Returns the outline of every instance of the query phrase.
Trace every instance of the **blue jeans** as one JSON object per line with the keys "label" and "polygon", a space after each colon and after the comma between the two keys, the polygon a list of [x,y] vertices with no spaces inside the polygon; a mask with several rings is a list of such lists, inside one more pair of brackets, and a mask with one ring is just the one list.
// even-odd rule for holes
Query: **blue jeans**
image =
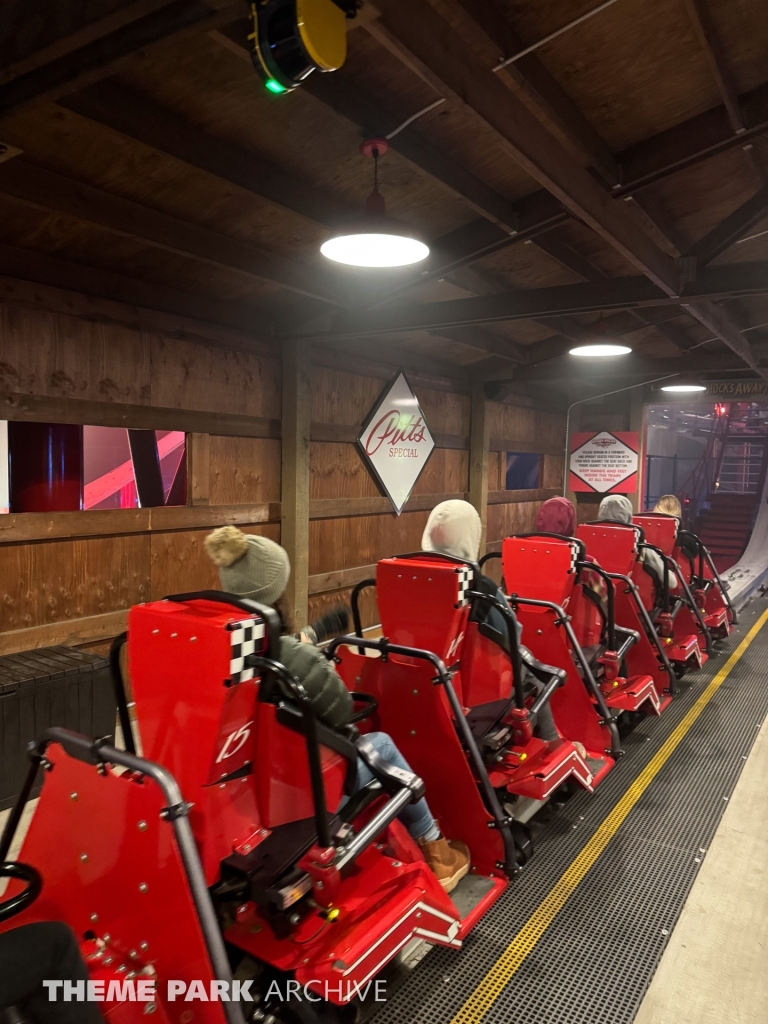
{"label": "blue jeans", "polygon": [[[401,811],[399,818],[415,841],[428,835],[430,841],[439,837],[439,830],[424,797],[415,803],[409,804]],[[412,770],[388,734],[381,732],[365,733],[365,737],[385,760],[404,771],[411,773]],[[357,774],[355,784],[355,793],[374,779],[374,775],[362,759],[357,759]]]}

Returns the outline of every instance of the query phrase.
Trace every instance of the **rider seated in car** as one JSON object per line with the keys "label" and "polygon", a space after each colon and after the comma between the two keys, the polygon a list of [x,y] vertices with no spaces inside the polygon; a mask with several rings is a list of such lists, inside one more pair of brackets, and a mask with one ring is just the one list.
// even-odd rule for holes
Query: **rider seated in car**
{"label": "rider seated in car", "polygon": [[[563,497],[554,497],[542,503],[535,522],[535,532],[550,533],[565,537],[573,537],[576,529],[576,511],[572,501]],[[606,620],[608,616],[608,596],[606,580],[596,572],[586,567],[580,571],[579,581],[600,609]],[[594,558],[587,554],[586,561],[595,562]]]}
{"label": "rider seated in car", "polygon": [[[653,510],[654,512],[675,517],[680,523],[682,518],[682,508],[679,500],[675,495],[669,494],[664,494],[657,502]],[[682,551],[688,558],[693,559],[698,555],[698,546],[693,538],[689,535],[685,533],[679,539],[679,544]]]}
{"label": "rider seated in car", "polygon": [[[449,555],[471,562],[477,562],[482,534],[482,523],[474,506],[464,500],[452,499],[438,504],[430,514],[422,538],[422,550]],[[487,628],[483,633],[509,652],[509,636],[506,619],[502,611],[486,602],[476,601],[472,610],[469,621],[481,623]],[[539,712],[535,732],[539,739],[554,740],[559,738],[548,702]],[[479,572],[475,580],[475,587],[480,592],[496,598],[504,607],[509,608],[509,604],[503,592],[493,579]],[[537,694],[543,686],[531,673],[525,671],[525,687],[528,692]],[[520,643],[522,627],[517,622],[517,639]]]}
{"label": "rider seated in car", "polygon": [[[289,580],[291,568],[287,552],[278,544],[263,536],[247,535],[231,525],[213,531],[205,540],[206,551],[218,568],[222,590],[274,608],[280,618],[282,629],[278,659],[303,685],[317,718],[328,727],[341,731],[348,726],[353,712],[352,697],[332,664],[314,644],[297,639],[290,609],[283,595]],[[399,818],[421,849],[427,863],[436,875],[445,891],[450,893],[469,869],[469,850],[462,842],[448,842],[440,831],[423,797],[403,809]],[[388,734],[374,731],[365,736],[385,761],[407,772],[412,771]],[[358,757],[355,791],[360,790],[374,778],[370,770]]]}
{"label": "rider seated in car", "polygon": [[[602,499],[598,513],[598,520],[617,522],[631,526],[633,511],[630,501],[626,496],[617,494],[610,494]],[[656,551],[646,548],[642,548],[640,554],[640,561],[644,563],[660,583],[663,579],[664,573],[664,564],[662,559]],[[675,573],[669,570],[669,585],[671,591],[678,588],[679,584]]]}

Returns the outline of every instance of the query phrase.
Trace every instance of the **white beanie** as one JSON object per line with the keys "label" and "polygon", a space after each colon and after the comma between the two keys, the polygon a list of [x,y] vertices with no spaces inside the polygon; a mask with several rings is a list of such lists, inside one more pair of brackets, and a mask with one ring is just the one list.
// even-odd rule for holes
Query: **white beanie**
{"label": "white beanie", "polygon": [[422,550],[446,554],[470,561],[477,561],[482,533],[482,521],[473,505],[463,500],[452,499],[440,503],[431,512],[422,537]]}

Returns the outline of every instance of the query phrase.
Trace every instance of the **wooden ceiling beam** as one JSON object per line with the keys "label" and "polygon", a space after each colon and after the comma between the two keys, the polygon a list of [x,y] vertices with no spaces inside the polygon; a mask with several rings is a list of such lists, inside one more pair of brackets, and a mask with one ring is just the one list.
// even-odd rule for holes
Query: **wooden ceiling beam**
{"label": "wooden ceiling beam", "polygon": [[242,5],[231,0],[173,0],[165,3],[138,2],[109,15],[17,63],[15,77],[7,77],[13,66],[5,74],[6,80],[0,87],[0,112],[5,112],[19,105],[43,99],[54,99],[114,74],[135,58],[138,51],[145,52],[154,45],[178,40],[188,33],[213,29],[242,16]]}
{"label": "wooden ceiling beam", "polygon": [[[504,100],[505,87],[426,0],[378,0],[387,27],[415,57],[437,75],[450,95],[465,103],[495,131],[514,160],[576,216],[599,234],[669,297],[679,295],[681,288],[681,271],[677,264],[640,229],[627,209],[613,203],[596,181],[581,167],[575,164],[567,152],[512,93]],[[751,366],[757,368],[757,361],[748,343],[728,316],[710,303],[691,301],[684,308],[708,327]]]}
{"label": "wooden ceiling beam", "polygon": [[[600,135],[567,93],[545,67],[535,53],[530,53],[496,72],[503,80],[507,79],[523,90],[533,105],[551,121],[601,175],[608,185],[613,186],[620,182],[620,173],[616,158]],[[500,9],[489,0],[455,0],[482,32],[488,45],[493,48],[501,61],[527,48],[526,43],[515,31]]]}
{"label": "wooden ceiling beam", "polygon": [[[641,202],[644,208],[648,208],[648,199],[643,190],[655,182],[662,180],[672,174],[737,146],[743,146],[746,138],[756,137],[768,131],[768,83],[740,97],[743,109],[747,112],[750,126],[745,134],[734,134],[724,107],[713,108],[657,135],[640,142],[617,155],[621,173],[622,187],[610,193],[614,198],[635,199],[642,192]],[[518,242],[535,238],[543,231],[547,231],[567,221],[570,215],[562,203],[545,190],[539,190],[517,202],[518,234],[513,238],[498,233],[497,239],[476,253],[469,245],[463,254],[453,251],[451,268],[470,264],[481,256]],[[428,279],[443,276],[447,268],[435,265]],[[399,293],[421,284],[419,278],[412,278],[409,283],[399,287]]]}
{"label": "wooden ceiling beam", "polygon": [[766,185],[735,210],[686,251],[685,256],[695,257],[699,266],[705,266],[745,235],[768,214],[768,185]]}
{"label": "wooden ceiling beam", "polygon": [[521,319],[552,318],[557,316],[638,307],[683,306],[686,310],[700,302],[737,297],[741,295],[768,293],[768,263],[747,263],[706,268],[697,280],[687,285],[680,296],[671,297],[644,276],[619,277],[601,281],[485,295],[439,302],[384,307],[373,310],[348,310],[323,318],[312,336],[339,335],[371,335],[421,330],[431,331]]}
{"label": "wooden ceiling beam", "polygon": [[307,182],[294,177],[286,170],[253,153],[211,136],[140,94],[115,82],[103,82],[97,88],[85,90],[60,102],[62,106],[142,144],[253,193],[276,205],[321,224],[332,225],[354,212],[352,208],[336,201]]}
{"label": "wooden ceiling beam", "polygon": [[[596,281],[608,279],[606,274],[557,236],[556,230],[537,236],[534,243],[572,272],[588,281]],[[652,326],[679,350],[683,351],[689,349],[693,343],[679,325],[666,323],[656,323],[642,311],[638,309],[631,309],[627,311],[636,325]],[[612,333],[620,336],[621,332],[617,330]],[[606,331],[610,330],[606,322],[605,327]]]}
{"label": "wooden ceiling beam", "polygon": [[519,346],[515,342],[488,331],[472,326],[465,327],[445,328],[431,332],[434,336],[443,337],[479,351],[500,357],[516,365],[523,365],[528,361],[524,346]]}
{"label": "wooden ceiling beam", "polygon": [[91,22],[18,60],[5,65],[0,71],[0,84],[4,84],[54,62],[131,24],[148,15],[168,6],[171,0],[133,0],[135,1]]}
{"label": "wooden ceiling beam", "polygon": [[712,300],[700,299],[693,302],[681,304],[682,308],[720,339],[749,366],[764,378],[768,380],[768,367],[764,368],[760,366],[760,362],[750,343],[741,331],[739,326],[727,310],[717,305]]}
{"label": "wooden ceiling beam", "polygon": [[640,230],[626,210],[612,202],[598,183],[545,128],[528,109],[465,44],[459,34],[424,0],[379,0],[386,27],[443,81],[446,93],[465,103],[495,131],[510,156],[533,178],[556,197],[570,212],[596,231],[636,267],[670,295],[675,294],[679,284],[679,274],[674,262]]}
{"label": "wooden ceiling beam", "polygon": [[622,171],[623,192],[647,186],[671,174],[735,147],[744,145],[746,141],[762,134],[768,129],[768,81],[738,97],[747,125],[745,132],[735,132],[724,106],[714,107],[649,138],[638,142],[617,155]]}
{"label": "wooden ceiling beam", "polygon": [[236,271],[258,280],[276,284],[291,291],[342,306],[348,303],[348,293],[333,275],[287,259],[237,239],[228,237],[88,185],[70,179],[17,158],[0,165],[0,196],[36,209],[72,217],[134,241],[229,271]]}
{"label": "wooden ceiling beam", "polygon": [[536,236],[532,243],[565,268],[587,281],[605,280],[607,276],[585,257],[574,249],[553,229]]}
{"label": "wooden ceiling beam", "polygon": [[711,70],[734,130],[738,133],[743,133],[746,127],[735,84],[726,60],[720,39],[707,6],[707,0],[684,0],[685,6],[697,37],[710,65]]}
{"label": "wooden ceiling beam", "polygon": [[[761,369],[760,358],[742,332],[740,326],[734,317],[726,309],[716,306],[712,301],[706,299],[681,304],[681,309],[709,330],[717,338],[740,357],[745,363],[768,380],[768,369]],[[730,231],[734,230],[735,217],[733,222],[729,222],[729,218],[715,229],[715,238],[706,237],[697,244],[705,254],[711,244],[720,244]],[[663,216],[659,210],[651,208],[649,212],[657,229],[670,240],[673,236],[672,230],[665,225]],[[743,267],[746,274],[747,265],[736,264],[719,268],[722,274],[730,274],[732,279],[739,275]],[[665,335],[675,344],[679,328],[672,324],[668,324],[664,330]],[[683,259],[697,268],[697,253],[687,249]],[[683,249],[682,242],[675,237],[672,242],[677,249]],[[644,198],[640,202],[647,206]],[[698,277],[703,276],[699,268]],[[750,214],[755,212],[750,207]]]}

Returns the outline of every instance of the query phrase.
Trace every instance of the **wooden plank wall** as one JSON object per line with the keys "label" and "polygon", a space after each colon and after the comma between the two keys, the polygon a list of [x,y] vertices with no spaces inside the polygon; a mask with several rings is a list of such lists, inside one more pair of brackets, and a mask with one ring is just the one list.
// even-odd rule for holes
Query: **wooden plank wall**
{"label": "wooden plank wall", "polygon": [[201,544],[211,526],[234,520],[245,530],[279,537],[279,514],[270,515],[269,504],[280,501],[280,441],[269,437],[215,436],[217,414],[246,418],[268,434],[267,422],[280,419],[280,362],[276,356],[236,332],[41,287],[6,281],[0,291],[0,394],[0,417],[63,421],[83,410],[89,423],[114,423],[121,409],[125,411],[124,425],[151,425],[155,408],[165,428],[169,409],[180,419],[193,412],[210,434],[207,480],[198,481],[198,490],[207,491],[207,507],[1,516],[0,521],[0,652],[116,634],[122,627],[122,612],[133,604],[177,592],[216,586],[216,574]]}
{"label": "wooden plank wall", "polygon": [[[277,349],[231,330],[38,286],[0,279],[0,417],[187,429],[190,477],[194,482],[187,508],[1,516],[0,521],[0,654],[55,643],[101,642],[120,631],[130,605],[174,593],[217,586],[216,575],[201,546],[209,529],[231,521],[247,531],[280,539],[281,446],[279,438],[281,387]],[[464,496],[468,488],[470,392],[465,383],[411,373],[411,380],[438,445],[402,516],[392,515],[352,443],[357,430],[394,368],[355,359],[342,361],[320,350],[313,354],[311,406],[309,592],[310,619],[330,605],[347,599],[351,589],[383,555],[418,549],[430,507],[447,496]],[[563,417],[521,405],[491,403],[488,539],[493,548],[507,532],[530,529],[542,499],[556,492],[562,470]],[[544,453],[543,488],[530,493],[504,492],[503,450],[536,450]],[[370,597],[363,602],[365,624],[376,622],[376,606]]]}

